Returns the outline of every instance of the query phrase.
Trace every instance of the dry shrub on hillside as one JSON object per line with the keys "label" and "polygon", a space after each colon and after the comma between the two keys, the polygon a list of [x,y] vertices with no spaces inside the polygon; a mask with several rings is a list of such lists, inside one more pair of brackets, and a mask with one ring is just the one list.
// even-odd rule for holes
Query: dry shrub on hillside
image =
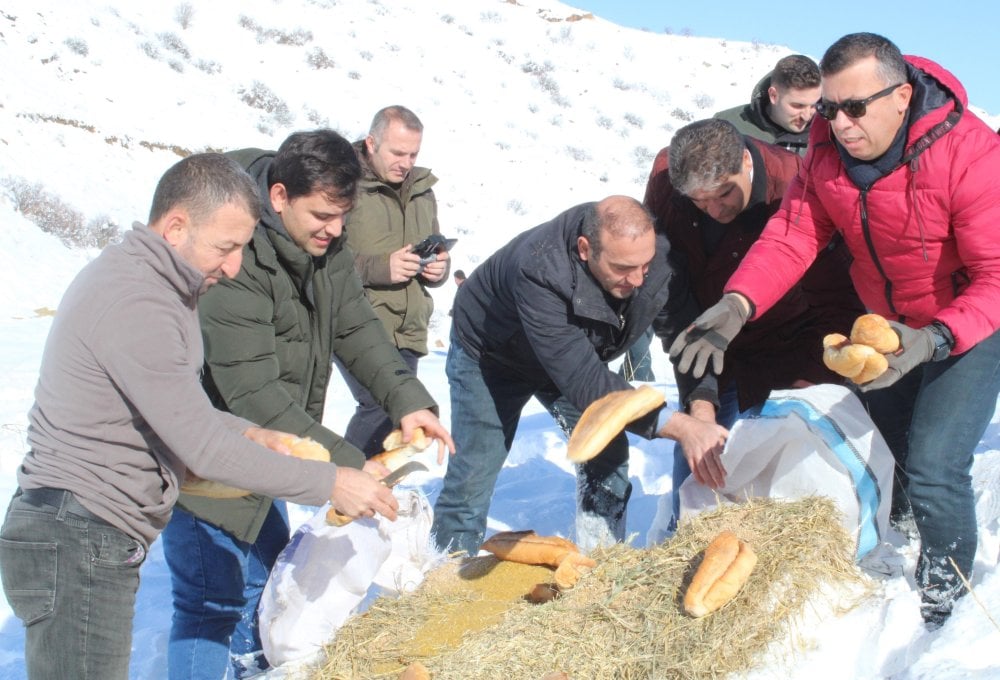
{"label": "dry shrub on hillside", "polygon": [[0,183],[7,191],[13,200],[15,208],[43,231],[54,235],[68,246],[101,248],[120,239],[120,230],[105,214],[89,220],[82,213],[47,191],[41,183],[32,183],[22,178],[14,177],[6,177]]}

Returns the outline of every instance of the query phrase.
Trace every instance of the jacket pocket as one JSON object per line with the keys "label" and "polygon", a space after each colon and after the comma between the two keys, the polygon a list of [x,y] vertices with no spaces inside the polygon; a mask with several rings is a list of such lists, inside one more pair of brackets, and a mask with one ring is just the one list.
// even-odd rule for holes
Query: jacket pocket
{"label": "jacket pocket", "polygon": [[14,614],[27,626],[37,622],[52,614],[55,600],[57,568],[57,545],[53,542],[40,543],[15,541],[0,538],[0,575],[5,593]]}

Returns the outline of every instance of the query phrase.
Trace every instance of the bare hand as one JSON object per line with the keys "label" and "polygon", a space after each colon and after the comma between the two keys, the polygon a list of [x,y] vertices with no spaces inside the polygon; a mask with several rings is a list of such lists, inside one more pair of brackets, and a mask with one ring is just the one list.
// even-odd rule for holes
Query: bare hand
{"label": "bare hand", "polygon": [[393,283],[405,283],[419,274],[421,270],[419,256],[412,252],[412,245],[408,245],[390,254],[389,259],[389,269],[390,281]]}
{"label": "bare hand", "polygon": [[361,469],[367,473],[380,480],[392,472],[383,464],[375,460],[367,460]]}
{"label": "bare hand", "polygon": [[338,469],[330,499],[331,505],[341,513],[351,518],[374,517],[377,513],[392,521],[397,520],[398,503],[391,490],[366,471],[340,466]]}
{"label": "bare hand", "polygon": [[720,459],[729,433],[727,429],[712,422],[706,422],[686,414],[678,412],[673,414],[664,427],[658,435],[674,439],[680,443],[696,481],[711,488],[719,488],[725,485],[726,471]]}
{"label": "bare hand", "polygon": [[444,461],[446,448],[453,456],[455,451],[455,445],[450,435],[433,412],[427,409],[422,409],[403,416],[400,421],[400,427],[402,431],[404,443],[409,443],[413,432],[418,427],[422,427],[426,436],[438,440],[438,450],[437,461],[440,466]]}
{"label": "bare hand", "polygon": [[445,275],[448,267],[447,262],[451,256],[446,250],[435,254],[435,260],[425,265],[420,275],[428,282],[435,283],[441,280]]}
{"label": "bare hand", "polygon": [[244,437],[258,444],[278,453],[285,455],[291,455],[291,450],[287,442],[296,440],[296,436],[288,433],[256,427],[250,427],[242,433]]}

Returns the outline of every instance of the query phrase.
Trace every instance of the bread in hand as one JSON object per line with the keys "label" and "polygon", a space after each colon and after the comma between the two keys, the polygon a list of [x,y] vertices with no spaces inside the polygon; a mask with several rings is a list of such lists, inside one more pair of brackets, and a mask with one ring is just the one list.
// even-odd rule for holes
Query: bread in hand
{"label": "bread in hand", "polygon": [[850,338],[852,343],[866,345],[872,348],[877,352],[884,354],[895,353],[899,348],[899,337],[885,318],[877,314],[865,314],[857,318],[852,327]]}
{"label": "bread in hand", "polygon": [[583,412],[570,437],[567,449],[567,456],[572,462],[579,463],[588,461],[596,456],[631,422],[647,414],[665,403],[664,393],[648,385],[642,385],[637,388],[611,392],[590,404]]}
{"label": "bread in hand", "polygon": [[843,335],[834,333],[825,336],[823,340],[824,349],[823,356],[823,362],[829,368],[840,375],[850,379],[857,384],[862,384],[870,381],[877,377],[888,369],[888,361],[884,355],[868,345],[853,343]]}
{"label": "bread in hand", "polygon": [[[235,488],[222,483],[203,479],[194,475],[189,470],[187,476],[181,488],[181,492],[196,496],[224,499],[237,498],[249,495],[251,491]],[[290,449],[292,456],[300,459],[330,462],[330,453],[323,445],[308,437],[303,438],[292,435],[285,435],[280,438],[282,443]]]}
{"label": "bread in hand", "polygon": [[408,444],[403,444],[402,433],[400,429],[393,430],[383,441],[384,452],[374,455],[372,459],[381,463],[391,470],[395,470],[413,456],[428,448],[434,440],[426,436],[425,432],[420,426],[412,431],[411,439]]}
{"label": "bread in hand", "polygon": [[733,598],[745,584],[757,561],[756,555],[749,544],[739,540],[734,532],[726,530],[720,533],[706,548],[703,559],[690,583],[683,600],[684,609],[690,615],[697,618],[717,610]]}

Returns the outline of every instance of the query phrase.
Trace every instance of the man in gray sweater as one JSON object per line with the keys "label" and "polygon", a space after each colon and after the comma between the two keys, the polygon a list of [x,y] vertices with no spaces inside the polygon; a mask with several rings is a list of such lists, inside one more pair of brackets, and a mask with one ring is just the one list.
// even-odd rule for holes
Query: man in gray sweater
{"label": "man in gray sweater", "polygon": [[19,485],[0,531],[0,572],[8,602],[26,627],[26,663],[29,678],[127,678],[134,604],[141,566],[150,545],[168,521],[186,471],[206,479],[310,505],[327,502],[351,517],[382,515],[395,520],[398,506],[390,491],[365,471],[291,458],[279,434],[213,408],[199,380],[204,356],[197,311],[198,296],[220,279],[235,276],[261,210],[256,185],[234,161],[217,154],[198,154],[180,161],[166,172],[156,188],[148,226],[137,223],[120,244],[109,246],[79,273],[65,293],[47,340],[29,420],[29,450],[17,473]]}

